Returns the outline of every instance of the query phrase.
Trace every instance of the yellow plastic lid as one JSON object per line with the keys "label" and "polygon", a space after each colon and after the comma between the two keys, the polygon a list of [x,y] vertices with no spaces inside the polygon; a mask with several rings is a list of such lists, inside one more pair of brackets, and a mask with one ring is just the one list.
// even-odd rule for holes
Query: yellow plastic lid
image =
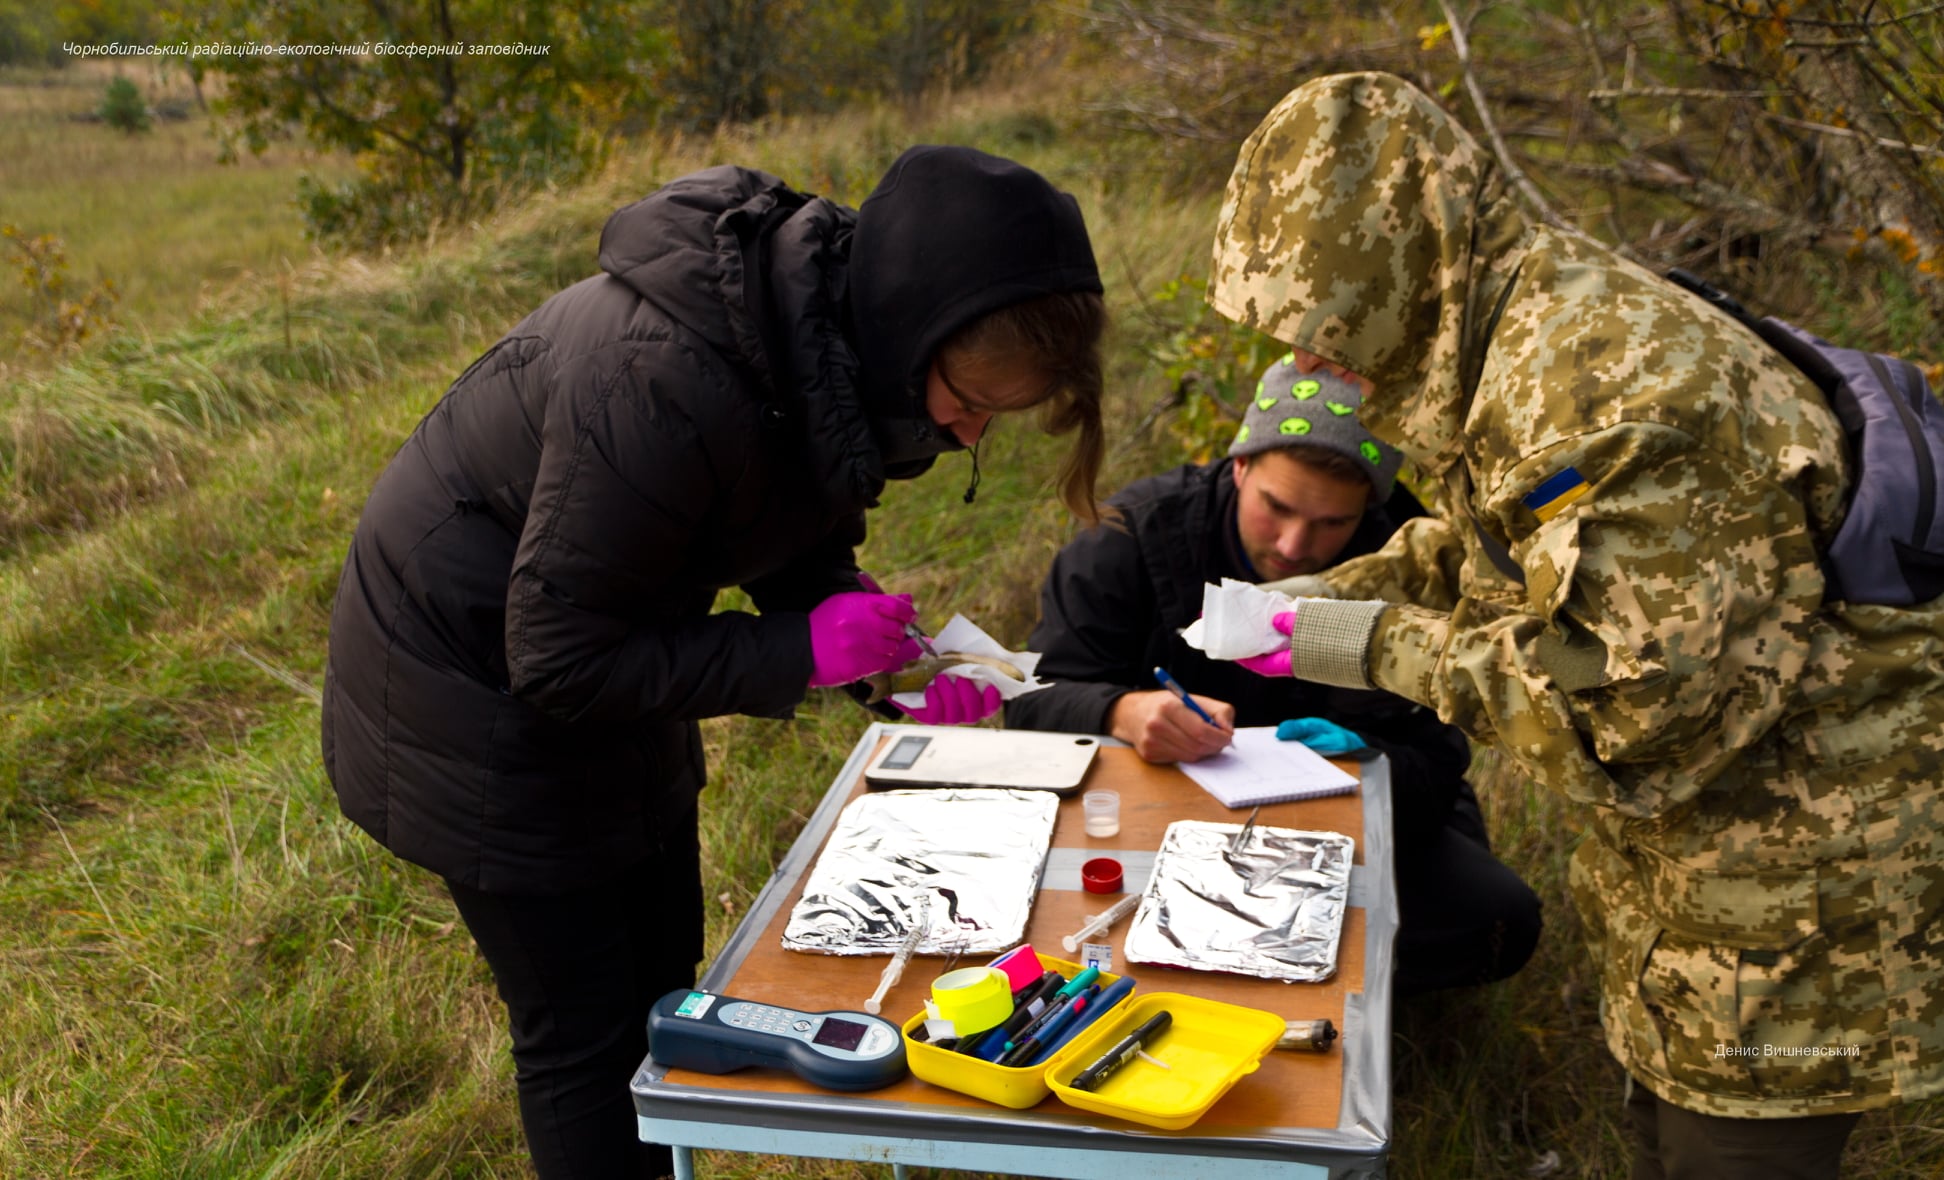
{"label": "yellow plastic lid", "polygon": [[[1089,1027],[1045,1063],[1045,1081],[1052,1092],[1068,1105],[1168,1130],[1190,1126],[1243,1077],[1254,1071],[1285,1030],[1285,1019],[1273,1013],[1177,993],[1135,995]],[[1149,1041],[1143,1050],[1160,1065],[1138,1057],[1121,1066],[1091,1091],[1075,1090],[1069,1083],[1146,1021],[1165,1009],[1172,1017],[1168,1027]]]}

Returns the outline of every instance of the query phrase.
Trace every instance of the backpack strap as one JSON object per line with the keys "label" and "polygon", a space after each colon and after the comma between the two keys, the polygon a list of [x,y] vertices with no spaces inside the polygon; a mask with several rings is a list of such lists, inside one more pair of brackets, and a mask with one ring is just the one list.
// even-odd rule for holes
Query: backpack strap
{"label": "backpack strap", "polygon": [[1829,596],[1856,603],[1912,605],[1944,595],[1944,528],[1938,528],[1944,484],[1944,411],[1917,367],[1902,358],[1842,347],[1775,317],[1754,318],[1740,303],[1691,273],[1676,269],[1667,278],[1742,323],[1816,385],[1842,428],[1851,461],[1851,478],[1844,518],[1821,557]]}
{"label": "backpack strap", "polygon": [[1666,278],[1753,330],[1757,329],[1757,318],[1740,302],[1693,272],[1677,267],[1666,271]]}

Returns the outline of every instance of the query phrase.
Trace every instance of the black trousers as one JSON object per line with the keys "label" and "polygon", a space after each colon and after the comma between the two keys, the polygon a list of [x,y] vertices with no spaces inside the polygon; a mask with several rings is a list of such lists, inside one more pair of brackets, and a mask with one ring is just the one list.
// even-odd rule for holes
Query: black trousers
{"label": "black trousers", "polygon": [[559,895],[517,896],[484,893],[446,881],[460,913],[492,971],[500,996],[507,1006],[521,1119],[540,1180],[641,1180],[673,1174],[670,1148],[640,1143],[628,1084],[647,1052],[646,1023],[651,1004],[667,991],[691,985],[702,950],[702,911],[694,804],[690,800],[686,815],[665,816],[659,853],[609,884]]}
{"label": "black trousers", "polygon": [[1859,1113],[1768,1119],[1731,1118],[1691,1112],[1660,1099],[1635,1078],[1631,1083],[1626,1106],[1636,1141],[1630,1180],[1836,1180],[1845,1143],[1861,1117]]}
{"label": "black trousers", "polygon": [[1540,898],[1522,879],[1493,855],[1475,799],[1467,793],[1459,798],[1450,823],[1421,845],[1398,851],[1396,867],[1400,926],[1396,946],[1396,994],[1401,998],[1441,989],[1492,982],[1513,975],[1527,962],[1536,946],[1542,925]]}

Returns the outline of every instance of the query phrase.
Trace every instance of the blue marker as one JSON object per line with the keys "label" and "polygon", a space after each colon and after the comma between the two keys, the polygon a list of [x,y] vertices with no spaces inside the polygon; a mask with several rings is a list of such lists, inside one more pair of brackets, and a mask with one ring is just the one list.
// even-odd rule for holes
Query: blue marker
{"label": "blue marker", "polygon": [[1105,1015],[1134,989],[1135,981],[1128,977],[1123,977],[1101,991],[1075,1020],[1056,1036],[1043,1041],[1040,1051],[1024,1063],[1029,1066],[1041,1063],[1079,1036],[1088,1026]]}
{"label": "blue marker", "polygon": [[1098,985],[1092,985],[1076,995],[1037,1028],[1028,1033],[1025,1039],[1012,1047],[997,1063],[1004,1067],[1016,1067],[1032,1063],[1044,1056],[1046,1048],[1059,1040],[1067,1027],[1091,1006],[1102,992]]}
{"label": "blue marker", "polygon": [[986,1033],[979,1034],[961,1043],[957,1051],[995,1062],[1005,1052],[1014,1036],[1018,1035],[1057,1001],[1056,991],[1067,983],[1065,977],[1054,971],[1047,971],[1036,981],[1018,994],[1015,999],[1015,1012],[1005,1022]]}
{"label": "blue marker", "polygon": [[1214,718],[1192,699],[1185,689],[1164,669],[1158,666],[1153,669],[1155,679],[1162,688],[1174,694],[1192,711],[1211,726],[1221,728]]}
{"label": "blue marker", "polygon": [[1038,1033],[1040,1029],[1067,1007],[1071,1000],[1091,987],[1097,987],[1097,981],[1101,973],[1096,967],[1087,967],[1053,994],[1046,1008],[1029,1023],[1005,1040],[1002,1056],[1011,1054],[1024,1042]]}

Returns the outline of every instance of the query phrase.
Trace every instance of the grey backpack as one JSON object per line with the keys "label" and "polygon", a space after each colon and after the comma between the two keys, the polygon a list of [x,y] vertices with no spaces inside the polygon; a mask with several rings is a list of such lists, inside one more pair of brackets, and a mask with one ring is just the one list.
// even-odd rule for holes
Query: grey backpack
{"label": "grey backpack", "polygon": [[1676,268],[1667,277],[1743,323],[1808,376],[1823,392],[1845,431],[1854,468],[1848,511],[1824,559],[1830,597],[1850,602],[1904,606],[1928,602],[1944,592],[1944,408],[1916,365],[1900,358],[1840,347],[1789,323],[1770,317],[1756,318],[1737,301],[1691,273]]}

